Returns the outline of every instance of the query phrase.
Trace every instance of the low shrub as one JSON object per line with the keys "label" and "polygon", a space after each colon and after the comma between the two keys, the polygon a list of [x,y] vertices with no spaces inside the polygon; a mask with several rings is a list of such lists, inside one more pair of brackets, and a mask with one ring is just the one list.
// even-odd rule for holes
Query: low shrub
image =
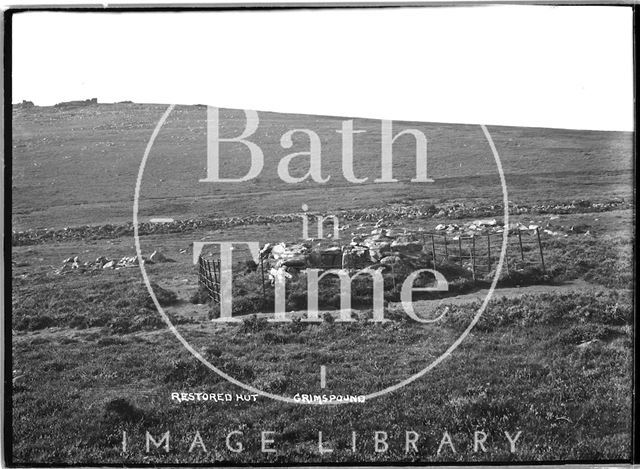
{"label": "low shrub", "polygon": [[144,416],[143,412],[124,398],[118,398],[108,401],[105,405],[103,415],[103,419],[109,421],[133,422],[142,420]]}
{"label": "low shrub", "polygon": [[[237,274],[234,279],[233,294],[233,314],[239,316],[274,311],[274,287],[266,282],[263,302],[262,280],[259,274],[255,272]],[[477,288],[469,271],[455,264],[447,263],[438,266],[438,270],[444,275],[449,284],[449,292],[413,292],[413,299],[436,299],[452,294],[459,294]],[[285,291],[285,311],[299,311],[308,309],[308,277],[303,270],[287,280]],[[318,308],[323,309],[332,309],[341,308],[340,283],[338,275],[327,275],[320,280],[318,287]],[[372,276],[365,274],[361,274],[351,280],[351,308],[369,308],[373,306],[374,297]],[[384,302],[400,302],[402,285],[410,271],[399,269],[393,270],[383,270],[384,290]],[[416,288],[432,285],[436,281],[433,274],[424,271],[413,283]],[[215,313],[211,317],[217,317]]]}
{"label": "low shrub", "polygon": [[220,306],[217,302],[212,302],[208,311],[207,315],[210,320],[216,319],[220,317]]}
{"label": "low shrub", "polygon": [[325,312],[322,317],[324,322],[329,323],[327,324],[332,324],[335,322],[335,318],[334,317],[331,313],[327,312]]}
{"label": "low shrub", "polygon": [[499,279],[497,285],[500,287],[509,287],[531,285],[550,283],[551,277],[543,272],[541,268],[535,267],[527,267],[521,270],[508,270],[510,271],[503,270],[502,274]]}
{"label": "low shrub", "polygon": [[259,317],[254,314],[245,318],[244,318],[240,327],[241,327],[242,332],[256,332],[264,329],[268,324],[268,320],[264,317]]}
{"label": "low shrub", "polygon": [[590,282],[612,288],[633,289],[633,234],[628,234],[598,238],[584,238],[577,242],[572,238],[557,238],[544,240],[543,244],[548,270],[556,280],[561,281],[582,278]]}
{"label": "low shrub", "polygon": [[39,315],[35,316],[23,316],[17,319],[14,323],[13,327],[17,330],[27,330],[31,331],[44,329],[49,327],[53,327],[59,325],[55,319],[47,315]]}
{"label": "low shrub", "polygon": [[207,289],[200,285],[199,285],[197,290],[193,292],[189,299],[190,303],[195,304],[207,304],[211,301]]}
{"label": "low shrub", "polygon": [[607,341],[621,334],[616,328],[611,326],[600,324],[586,323],[588,324],[578,324],[570,326],[566,329],[561,330],[556,336],[555,340],[566,345],[576,345],[593,340],[600,340]]}
{"label": "low shrub", "polygon": [[[169,306],[173,305],[177,303],[177,297],[176,293],[167,289],[161,287],[155,283],[151,283],[152,288],[156,297],[156,298],[161,306]],[[144,306],[155,309],[155,305],[150,295],[146,290],[142,294],[145,298],[144,302]],[[136,293],[139,295],[142,293],[138,292]]]}
{"label": "low shrub", "polygon": [[269,344],[278,344],[299,343],[303,343],[303,338],[295,333],[290,331],[274,330],[266,330],[262,335],[262,339],[264,343]]}
{"label": "low shrub", "polygon": [[120,345],[126,344],[127,342],[119,338],[111,336],[106,336],[98,339],[97,344],[101,346]]}
{"label": "low shrub", "polygon": [[263,312],[263,297],[256,294],[246,294],[248,295],[233,298],[232,305],[232,312],[233,316],[245,316],[249,315]]}
{"label": "low shrub", "polygon": [[190,358],[188,359],[180,359],[174,360],[170,363],[168,371],[164,374],[164,383],[174,383],[189,386],[194,386],[202,384],[214,378],[215,374],[194,358]]}
{"label": "low shrub", "polygon": [[[20,298],[20,302],[14,300],[12,314],[13,322],[12,327],[16,330],[35,330],[53,326],[83,329],[90,327],[107,327],[120,332],[162,327],[163,323],[160,319],[152,299],[144,284],[127,280],[107,280],[103,277],[87,277],[73,277],[72,281],[44,279],[43,283],[14,287],[14,298]],[[177,303],[177,294],[152,283],[158,302],[165,307]]]}
{"label": "low shrub", "polygon": [[[608,326],[619,326],[633,324],[633,307],[631,294],[623,294],[614,290],[594,294],[577,291],[549,294],[526,295],[516,298],[502,298],[491,301],[476,326],[478,330],[492,330],[497,327],[506,326],[528,327],[537,325],[572,326],[583,324],[598,324]],[[458,329],[465,329],[477,312],[480,304],[476,302],[468,305],[449,305],[450,310],[442,320],[442,324]],[[602,331],[611,331],[611,328],[603,328]],[[578,334],[575,330],[569,334]]]}

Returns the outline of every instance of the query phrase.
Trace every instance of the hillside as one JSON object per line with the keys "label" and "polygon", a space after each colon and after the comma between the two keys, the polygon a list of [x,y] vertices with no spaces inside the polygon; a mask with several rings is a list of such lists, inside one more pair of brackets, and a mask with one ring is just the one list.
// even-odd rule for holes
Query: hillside
{"label": "hillside", "polygon": [[[494,295],[468,336],[428,374],[386,395],[366,397],[364,403],[316,406],[283,403],[260,395],[255,400],[177,402],[173,396],[183,392],[249,397],[244,389],[224,379],[200,362],[168,330],[145,286],[131,226],[133,193],[141,157],[165,105],[97,104],[92,101],[48,108],[15,106],[13,115],[13,230],[51,227],[12,234],[10,332],[11,463],[33,465],[208,465],[556,463],[559,461],[620,463],[629,460],[632,448],[633,344],[634,342],[633,134],[526,128],[490,127],[504,166],[511,202],[510,223],[521,223],[527,229],[513,231]],[[354,128],[368,131],[355,137],[355,176],[370,179],[362,185],[351,184],[341,175],[341,118],[260,113],[260,126],[252,140],[264,150],[266,166],[257,179],[241,184],[198,183],[205,175],[205,107],[176,107],[157,138],[144,175],[140,217],[176,217],[175,223],[140,223],[140,254],[159,303],[181,335],[211,365],[253,389],[294,399],[296,396],[362,396],[380,392],[421,372],[449,349],[472,323],[495,274],[499,242],[485,239],[478,218],[500,218],[501,189],[490,150],[479,126],[395,122],[394,131],[416,127],[428,135],[429,175],[435,183],[412,184],[415,162],[412,138],[401,138],[394,147],[394,175],[399,181],[387,184],[372,183],[380,175],[380,121],[355,119]],[[352,323],[335,321],[342,306],[336,278],[328,278],[318,288],[322,323],[302,321],[309,314],[309,273],[293,266],[286,281],[285,308],[296,319],[286,323],[266,321],[273,316],[275,289],[267,275],[280,265],[270,255],[257,266],[244,245],[233,250],[232,314],[242,320],[228,325],[210,320],[219,313],[199,283],[199,269],[193,263],[194,241],[257,241],[301,245],[298,215],[256,216],[300,212],[302,203],[313,211],[347,210],[340,214],[341,243],[375,237],[395,252],[374,265],[383,272],[385,313],[388,322],[372,322],[374,288],[356,278],[351,291]],[[292,152],[305,151],[309,140],[304,135],[288,149],[281,148],[280,136],[291,129],[308,128],[321,135],[322,174],[332,178],[327,183],[286,184],[277,176],[280,158]],[[449,281],[450,291],[411,296],[414,310],[423,318],[442,317],[429,324],[407,316],[398,295],[410,269],[433,265]],[[455,225],[475,230],[470,259],[456,254],[455,243],[436,253],[435,242],[422,237],[422,253],[402,251],[398,239],[444,228],[452,244],[461,232]],[[223,148],[223,176],[241,175],[248,167],[243,147]],[[223,110],[222,136],[240,135],[245,118],[237,111]],[[146,431],[157,440],[169,430],[172,450],[145,447]],[[377,432],[387,432],[389,451],[379,452],[373,437]],[[261,432],[273,432],[274,453],[264,453]],[[189,450],[196,431],[206,441],[207,451]],[[474,449],[476,431],[487,434],[487,452]],[[413,451],[406,451],[407,431],[422,435]],[[515,452],[503,436],[522,432]],[[245,450],[237,453],[224,444],[227,434]],[[437,450],[445,431],[456,445]],[[319,431],[331,454],[318,452]],[[216,248],[202,250],[205,257],[216,259]],[[336,243],[313,243],[314,250]]]}
{"label": "hillside", "polygon": [[[435,182],[430,184],[409,183],[415,172],[415,145],[412,137],[401,137],[394,146],[394,176],[399,183],[376,184],[372,182],[380,173],[380,120],[354,119],[354,129],[367,131],[354,137],[354,175],[369,178],[364,184],[353,185],[342,177],[340,126],[345,118],[295,115],[259,112],[260,125],[251,139],[261,147],[265,156],[264,170],[251,182],[218,184],[199,182],[206,174],[206,108],[202,106],[178,106],[171,114],[154,145],[143,179],[141,215],[179,218],[271,214],[299,211],[304,202],[313,210],[330,211],[340,209],[378,207],[390,203],[424,201],[436,203],[455,200],[500,201],[501,195],[496,167],[479,125],[394,122],[394,133],[412,127],[424,132],[428,140],[428,172]],[[166,105],[118,104],[88,104],[71,107],[13,107],[13,230],[89,224],[122,223],[130,220],[135,182],[142,155],[152,132]],[[489,127],[504,165],[511,200],[518,202],[583,199],[600,200],[631,196],[633,133],[503,127]],[[308,149],[308,137],[297,135],[290,150],[281,147],[280,138],[287,130],[307,128],[319,134],[322,146],[322,173],[332,177],[325,185],[312,182],[288,184],[279,179],[276,169],[279,161],[287,154]],[[248,170],[249,160],[244,145],[222,146],[222,176],[240,176]],[[221,110],[221,136],[238,136],[246,123],[240,111]],[[304,164],[292,165],[292,175],[306,173]]]}

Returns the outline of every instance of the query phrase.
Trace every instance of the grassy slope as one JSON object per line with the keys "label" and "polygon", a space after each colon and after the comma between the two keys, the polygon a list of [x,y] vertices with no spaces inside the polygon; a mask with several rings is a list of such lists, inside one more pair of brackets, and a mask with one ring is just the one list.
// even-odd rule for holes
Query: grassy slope
{"label": "grassy slope", "polygon": [[[286,213],[297,211],[303,202],[313,209],[328,210],[376,206],[390,202],[413,200],[435,201],[462,199],[500,200],[501,194],[495,165],[487,143],[479,126],[396,122],[393,129],[417,128],[424,131],[428,139],[429,175],[437,180],[432,184],[412,184],[407,182],[414,172],[414,151],[412,137],[401,137],[394,147],[394,174],[401,182],[397,184],[371,184],[380,171],[380,139],[379,120],[355,119],[354,128],[368,131],[355,137],[355,174],[370,180],[357,188],[342,178],[341,161],[340,118],[262,113],[259,129],[251,139],[259,144],[265,155],[265,166],[260,176],[249,183],[212,184],[198,182],[204,175],[206,149],[205,108],[182,106],[174,110],[157,139],[143,179],[141,213],[146,216],[169,216],[180,218],[208,215],[235,216],[239,214]],[[106,104],[73,109],[41,108],[14,110],[13,215],[14,228],[56,227],[130,220],[135,177],[147,142],[164,109],[161,105]],[[632,158],[632,133],[497,127],[491,127],[491,132],[500,153],[512,199],[517,201],[560,200],[588,198],[630,197]],[[284,132],[294,128],[309,128],[321,135],[323,174],[332,176],[327,184],[285,184],[277,176],[277,164],[284,155],[308,148],[306,137],[299,137],[291,150],[284,150],[278,141]],[[249,167],[241,146],[223,146],[222,176],[243,175]],[[241,112],[222,110],[221,115],[221,136],[236,136],[244,126],[244,116]],[[303,174],[307,169],[302,161],[293,165],[292,174]]]}
{"label": "grassy slope", "polygon": [[[596,459],[628,458],[631,396],[631,296],[604,292],[595,296],[575,293],[508,300],[494,304],[480,326],[447,361],[426,377],[392,394],[366,403],[339,407],[313,408],[283,404],[260,397],[258,403],[170,403],[170,392],[241,392],[198,364],[166,331],[118,335],[99,328],[15,337],[16,368],[27,373],[14,392],[14,430],[17,461],[78,462],[204,462],[216,459],[241,462],[319,462],[323,460],[377,461],[434,461]],[[319,393],[317,363],[325,363],[329,371],[327,392],[365,391],[381,387],[422,367],[426,358],[442,351],[444,343],[468,322],[472,307],[455,309],[443,327],[419,326],[407,321],[378,325],[266,326],[237,326],[214,330],[186,325],[179,328],[215,364],[246,382],[274,392],[292,395],[296,392]],[[143,449],[145,429],[156,435],[171,430],[173,450],[168,454],[157,450],[146,456]],[[244,431],[245,452],[236,456],[224,448],[224,436],[231,430]],[[259,449],[259,431],[275,430],[277,455],[263,455]],[[391,451],[379,455],[372,450],[372,434],[376,429],[389,432]],[[489,432],[489,454],[474,454],[471,445],[473,430]],[[406,429],[422,433],[419,453],[405,454],[402,440]],[[445,429],[453,436],[458,452],[434,455],[440,437]],[[518,453],[511,455],[501,433],[524,431]],[[201,432],[211,453],[186,452],[196,429]],[[317,454],[317,431],[338,451],[323,458]],[[357,431],[362,437],[357,455],[348,452],[350,431]],[[118,453],[123,429],[131,437],[129,454]],[[596,337],[603,342],[584,350],[576,345]],[[116,405],[120,398],[133,407]],[[346,363],[344,351],[351,351]]]}
{"label": "grassy slope", "polygon": [[[16,462],[202,462],[224,460],[239,462],[408,461],[603,459],[628,458],[631,398],[631,342],[629,286],[631,278],[632,215],[627,211],[563,216],[554,224],[589,224],[592,235],[544,239],[549,268],[561,278],[585,278],[597,285],[592,292],[509,300],[492,305],[476,330],[449,359],[426,377],[399,392],[363,405],[314,409],[262,400],[257,404],[209,405],[171,404],[171,391],[240,391],[205,370],[165,331],[139,282],[138,269],[82,275],[55,276],[50,271],[65,257],[80,254],[84,261],[102,255],[117,257],[133,254],[133,239],[88,240],[13,248],[13,259],[22,264],[13,269],[14,368],[20,376],[13,393]],[[38,108],[33,115],[14,111],[14,228],[129,221],[135,173],[151,130],[165,107],[122,104],[63,111]],[[143,209],[146,215],[177,216],[296,211],[303,201],[314,207],[362,207],[400,200],[498,199],[501,195],[482,133],[476,127],[421,124],[430,138],[430,169],[439,182],[428,187],[371,185],[355,194],[337,178],[326,188],[294,188],[278,183],[271,171],[244,187],[215,187],[193,184],[204,163],[203,111],[191,107],[173,115],[167,127],[178,131],[161,133],[145,177]],[[318,391],[319,365],[328,365],[328,391],[353,391],[386,384],[416,370],[466,324],[470,310],[457,307],[445,323],[434,329],[399,321],[383,327],[361,324],[348,328],[325,324],[294,331],[291,327],[235,327],[213,331],[202,312],[181,305],[180,329],[220,366],[237,377],[274,392]],[[508,175],[510,194],[523,202],[630,196],[631,138],[630,134],[534,129],[491,128]],[[147,254],[158,247],[179,261],[175,264],[150,266],[151,279],[186,298],[194,287],[190,253],[178,253],[197,239],[280,240],[300,230],[296,223],[144,237],[142,249]],[[339,142],[334,139],[339,119],[264,114],[264,151],[274,162],[285,153],[276,142],[284,129],[305,126],[321,132],[326,149],[326,168],[335,175]],[[142,451],[145,428],[156,434],[172,430],[175,450],[168,455],[155,451],[149,459]],[[235,456],[224,449],[224,435],[235,429],[245,432],[245,452]],[[475,428],[490,432],[488,455],[473,454],[470,441]],[[259,431],[276,430],[277,456],[260,454]],[[510,455],[500,431],[523,430],[521,453]],[[421,432],[420,453],[405,455],[402,438],[406,429]],[[389,431],[390,452],[378,455],[372,448],[372,431]],[[210,451],[207,455],[187,452],[194,431],[199,428]],[[434,454],[444,429],[452,434],[458,453]],[[337,452],[322,458],[317,455],[317,431]],[[121,456],[118,450],[123,428],[132,436],[130,454]],[[351,429],[362,435],[357,455],[347,450]],[[356,157],[377,152],[374,138],[368,149],[356,142]],[[397,173],[408,177],[412,159],[406,156]],[[601,342],[584,350],[576,345],[596,337]],[[375,174],[363,160],[355,173]],[[355,128],[377,126],[376,122],[358,121]],[[399,144],[398,162],[407,148]],[[120,398],[134,406],[118,405]]]}

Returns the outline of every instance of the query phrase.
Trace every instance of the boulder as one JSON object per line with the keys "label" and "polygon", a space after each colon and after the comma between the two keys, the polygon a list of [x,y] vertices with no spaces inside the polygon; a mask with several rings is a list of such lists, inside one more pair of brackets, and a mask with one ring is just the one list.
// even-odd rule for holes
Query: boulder
{"label": "boulder", "polygon": [[298,256],[287,259],[282,262],[282,265],[288,267],[292,267],[301,269],[305,268],[307,264],[307,260],[306,256]]}
{"label": "boulder", "polygon": [[62,274],[71,271],[72,268],[70,263],[65,263],[58,269],[56,271],[57,274]]}
{"label": "boulder", "polygon": [[422,245],[417,242],[407,241],[403,241],[395,240],[391,245],[391,250],[393,251],[405,253],[406,252],[418,252],[422,250]]}
{"label": "boulder", "polygon": [[286,256],[287,250],[285,243],[280,243],[272,247],[271,253],[272,257],[277,260],[278,260]]}
{"label": "boulder", "polygon": [[272,246],[271,243],[266,243],[260,251],[260,257],[261,259],[265,259],[270,255],[272,250]]}
{"label": "boulder", "polygon": [[176,261],[166,256],[161,252],[157,251],[155,251],[149,256],[149,261],[156,263],[174,262]]}
{"label": "boulder", "polygon": [[370,257],[372,261],[376,262],[382,258],[387,253],[391,251],[391,247],[390,243],[386,242],[381,242],[377,243],[375,242],[373,243],[367,243],[368,248],[369,246]]}
{"label": "boulder", "polygon": [[397,264],[401,262],[401,259],[397,256],[385,256],[387,257],[383,257],[380,261],[381,264],[388,265],[393,265]]}
{"label": "boulder", "polygon": [[498,224],[497,223],[496,219],[480,219],[482,220],[477,220],[473,222],[475,225],[482,226],[495,226]]}
{"label": "boulder", "polygon": [[596,349],[602,346],[602,341],[598,339],[593,339],[588,341],[587,341],[580,344],[575,347],[582,352],[593,349]]}
{"label": "boulder", "polygon": [[571,226],[570,231],[571,231],[578,234],[583,234],[589,231],[589,225],[583,224],[577,224],[579,225],[575,225]]}
{"label": "boulder", "polygon": [[406,232],[395,229],[389,229],[388,231],[387,229],[386,235],[387,237],[394,238],[399,237],[405,235],[405,233]]}

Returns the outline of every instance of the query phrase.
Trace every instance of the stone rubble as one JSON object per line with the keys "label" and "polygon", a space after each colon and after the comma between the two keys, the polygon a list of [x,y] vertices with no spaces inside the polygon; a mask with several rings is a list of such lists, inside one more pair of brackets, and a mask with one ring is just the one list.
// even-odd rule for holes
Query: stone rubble
{"label": "stone rubble", "polygon": [[[495,219],[481,219],[465,223],[463,225],[453,224],[440,224],[435,227],[435,231],[443,234],[451,235],[453,240],[457,240],[460,236],[465,237],[470,237],[491,234],[500,234],[504,232],[504,226],[502,222]],[[522,234],[533,235],[540,226],[533,223],[526,225],[520,222],[509,223],[508,233],[515,233],[519,232]]]}
{"label": "stone rubble", "polygon": [[[375,222],[378,226],[402,219],[408,220],[419,219],[445,218],[450,219],[499,217],[504,209],[501,204],[479,205],[468,205],[464,203],[451,203],[438,206],[427,204],[406,205],[394,203],[384,207],[343,211],[336,214],[342,222]],[[71,227],[60,229],[36,229],[12,232],[12,245],[16,246],[74,240],[99,239],[112,239],[124,236],[133,236],[133,222],[119,225],[112,224]],[[237,226],[276,223],[300,222],[300,214],[283,214],[220,218],[195,218],[183,220],[176,220],[170,223],[140,223],[138,232],[142,235],[178,233],[189,232],[201,228],[212,229],[226,229]],[[535,215],[550,214],[590,213],[633,208],[632,202],[621,199],[613,199],[606,202],[593,202],[582,200],[560,203],[528,205],[511,203],[508,212],[512,215],[530,214]]]}
{"label": "stone rubble", "polygon": [[[78,255],[73,257],[69,257],[63,260],[61,267],[55,270],[55,274],[63,274],[76,271],[82,273],[90,271],[107,270],[118,270],[124,268],[137,267],[140,261],[138,256],[125,256],[119,259],[110,259],[105,256],[100,256],[94,261],[81,262]],[[158,251],[154,251],[148,259],[144,256],[141,257],[142,263],[147,264],[170,262],[176,262]]]}
{"label": "stone rubble", "polygon": [[281,243],[273,245],[268,243],[262,248],[260,256],[264,263],[272,283],[278,278],[290,278],[291,274],[307,268],[357,269],[370,268],[387,268],[424,266],[430,259],[431,254],[422,248],[421,235],[408,232],[378,227],[373,230],[367,235],[355,235],[350,242],[343,245],[326,245],[321,242],[308,241],[301,243]]}

